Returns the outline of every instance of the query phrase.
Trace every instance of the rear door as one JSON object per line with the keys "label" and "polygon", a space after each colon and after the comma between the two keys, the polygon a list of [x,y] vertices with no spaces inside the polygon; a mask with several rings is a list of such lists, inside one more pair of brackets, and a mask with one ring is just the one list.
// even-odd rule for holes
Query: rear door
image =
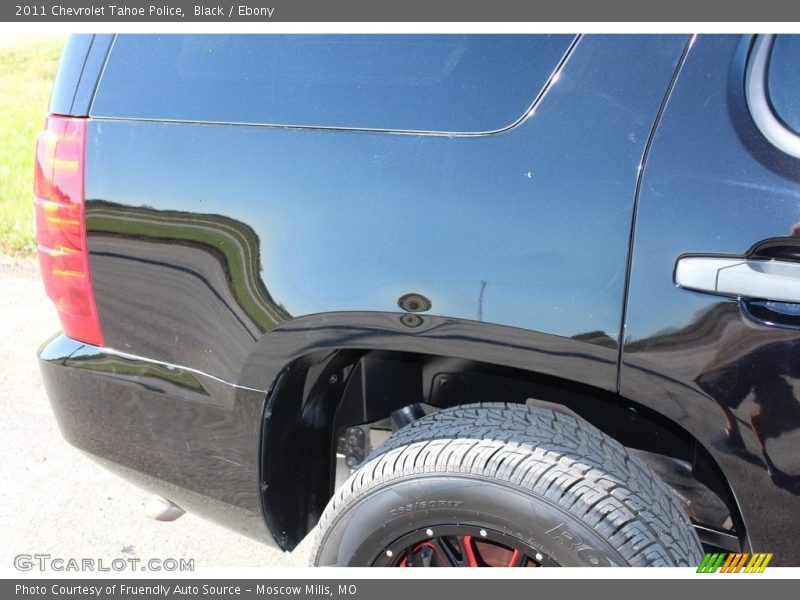
{"label": "rear door", "polygon": [[621,393],[662,411],[689,429],[722,466],[743,509],[744,525],[755,550],[774,552],[777,562],[796,564],[799,529],[796,518],[800,488],[800,332],[800,277],[800,156],[798,140],[800,44],[796,38],[701,36],[695,40],[657,130],[646,164],[638,205],[621,374]]}

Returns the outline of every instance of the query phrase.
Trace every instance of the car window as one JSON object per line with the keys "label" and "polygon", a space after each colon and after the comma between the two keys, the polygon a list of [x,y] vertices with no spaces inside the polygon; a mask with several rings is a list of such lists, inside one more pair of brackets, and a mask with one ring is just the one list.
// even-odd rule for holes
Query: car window
{"label": "car window", "polygon": [[483,35],[256,35],[238,36],[216,35],[121,35],[116,38],[91,109],[91,116],[125,118],[447,132],[486,132],[508,127],[524,116],[573,41],[573,36]]}
{"label": "car window", "polygon": [[774,43],[770,59],[767,78],[769,98],[776,115],[789,127],[794,130],[800,132],[800,35],[778,35]]}
{"label": "car window", "polygon": [[745,96],[752,121],[760,132],[770,143],[781,151],[793,157],[800,158],[800,108],[796,96],[800,90],[800,81],[791,66],[797,64],[798,52],[798,36],[779,36],[771,35],[756,35],[752,40],[745,72]]}

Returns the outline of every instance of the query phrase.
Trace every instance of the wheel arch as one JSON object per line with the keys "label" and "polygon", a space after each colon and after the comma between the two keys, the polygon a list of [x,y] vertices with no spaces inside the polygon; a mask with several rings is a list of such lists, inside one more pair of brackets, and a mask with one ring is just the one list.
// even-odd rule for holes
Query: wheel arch
{"label": "wheel arch", "polygon": [[[279,546],[291,551],[316,524],[333,492],[333,478],[337,432],[344,426],[372,421],[412,402],[423,402],[441,408],[485,400],[523,403],[530,397],[562,410],[573,412],[627,447],[642,448],[693,463],[704,483],[722,498],[730,510],[743,547],[745,531],[736,498],[724,473],[703,443],[667,414],[618,395],[614,389],[590,383],[591,379],[607,384],[609,367],[616,373],[616,350],[587,342],[477,322],[437,317],[418,317],[422,322],[411,330],[398,313],[339,313],[298,318],[265,335],[242,372],[240,386],[269,388],[263,411],[260,460],[260,488],[264,518]],[[491,398],[480,397],[493,390]],[[444,377],[451,383],[441,386]]]}

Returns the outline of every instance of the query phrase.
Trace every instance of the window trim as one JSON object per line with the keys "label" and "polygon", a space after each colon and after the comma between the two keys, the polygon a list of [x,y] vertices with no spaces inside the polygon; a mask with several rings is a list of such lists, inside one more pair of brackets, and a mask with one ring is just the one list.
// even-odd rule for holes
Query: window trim
{"label": "window trim", "polygon": [[140,117],[122,117],[105,115],[95,112],[95,103],[98,91],[103,84],[106,72],[117,38],[115,34],[90,102],[89,115],[93,120],[132,122],[166,123],[206,125],[214,126],[219,125],[241,127],[253,127],[275,129],[310,130],[319,131],[341,131],[365,133],[454,138],[472,138],[492,136],[505,133],[518,127],[534,115],[536,110],[553,86],[559,79],[568,62],[585,34],[575,33],[567,48],[552,70],[526,110],[512,122],[504,126],[490,130],[466,131],[378,128],[347,126],[315,125],[300,125],[296,124],[192,119]]}
{"label": "window trim", "polygon": [[756,36],[751,50],[746,69],[745,86],[745,91],[748,108],[755,124],[764,137],[778,149],[794,157],[800,158],[800,135],[787,127],[776,114],[769,100],[767,74],[773,46],[777,36],[773,34]]}

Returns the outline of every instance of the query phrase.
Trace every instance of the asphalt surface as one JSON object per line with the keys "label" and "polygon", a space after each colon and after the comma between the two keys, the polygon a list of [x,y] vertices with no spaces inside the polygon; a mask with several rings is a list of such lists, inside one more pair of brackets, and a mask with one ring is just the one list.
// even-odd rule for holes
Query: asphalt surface
{"label": "asphalt surface", "polygon": [[0,365],[0,483],[0,569],[12,567],[15,556],[21,554],[50,554],[54,557],[103,559],[107,565],[115,558],[163,559],[193,558],[196,569],[227,567],[291,567],[308,565],[309,538],[293,554],[282,553],[188,513],[172,523],[155,521],[145,516],[144,506],[149,497],[147,493],[106,471],[62,439],[45,394],[35,357],[37,347],[60,328],[55,310],[45,294],[34,262],[12,260],[0,257]]}

